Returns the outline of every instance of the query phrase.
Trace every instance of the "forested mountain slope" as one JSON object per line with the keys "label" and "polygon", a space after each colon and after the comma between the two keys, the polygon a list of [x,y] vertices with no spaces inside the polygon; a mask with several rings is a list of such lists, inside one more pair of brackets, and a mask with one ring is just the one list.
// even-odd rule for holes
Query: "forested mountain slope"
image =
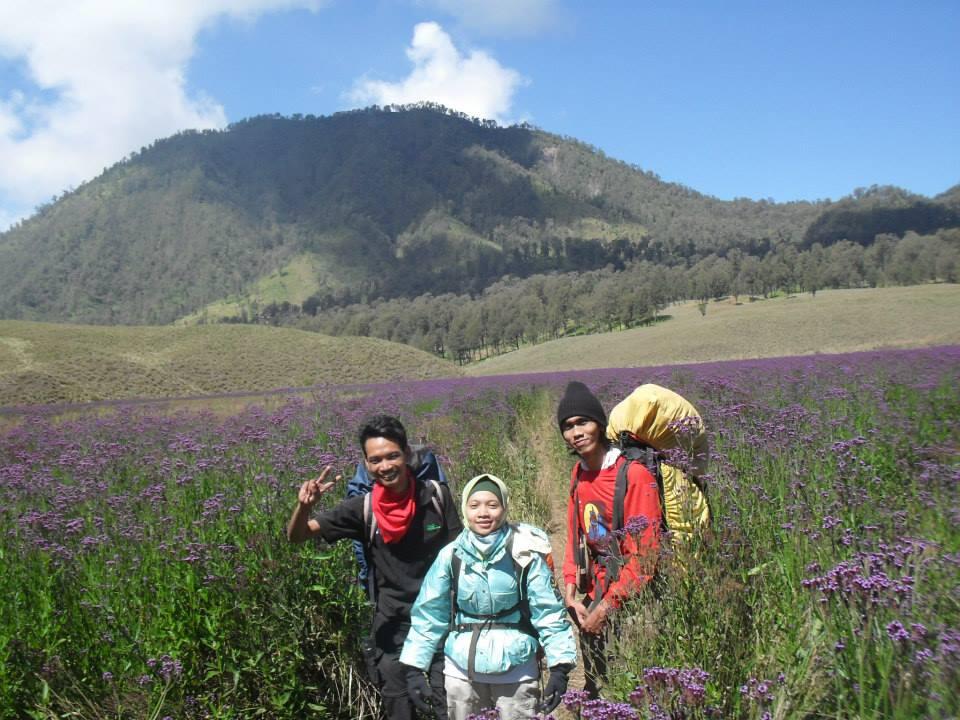
{"label": "forested mountain slope", "polygon": [[476,294],[506,277],[522,278],[547,272],[624,267],[637,261],[688,268],[707,258],[738,254],[761,258],[773,248],[804,248],[848,237],[868,243],[878,231],[897,234],[960,225],[960,212],[950,193],[933,200],[884,187],[833,203],[722,202],[610,158],[597,149],[526,126],[500,127],[431,106],[394,110],[367,109],[324,117],[257,116],[221,131],[186,132],[154,143],[45,207],[37,215],[0,236],[0,317],[89,323],[162,324],[178,319],[264,321],[264,307],[316,311],[375,300],[444,294]]}

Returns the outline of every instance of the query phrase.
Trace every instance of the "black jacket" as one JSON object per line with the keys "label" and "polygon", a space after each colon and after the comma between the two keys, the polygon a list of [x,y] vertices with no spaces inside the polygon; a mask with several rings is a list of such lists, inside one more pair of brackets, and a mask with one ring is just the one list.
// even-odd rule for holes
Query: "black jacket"
{"label": "black jacket", "polygon": [[[373,564],[377,598],[377,612],[386,619],[409,622],[410,609],[415,601],[424,577],[442,547],[454,540],[463,528],[448,485],[439,485],[443,497],[440,503],[445,515],[439,517],[432,501],[435,491],[431,485],[416,479],[416,511],[407,532],[398,543],[385,544],[379,531],[366,551]],[[320,526],[320,536],[330,543],[343,539],[359,540],[367,546],[369,526],[365,526],[363,515],[363,495],[346,499],[333,508],[318,515],[316,519]]]}

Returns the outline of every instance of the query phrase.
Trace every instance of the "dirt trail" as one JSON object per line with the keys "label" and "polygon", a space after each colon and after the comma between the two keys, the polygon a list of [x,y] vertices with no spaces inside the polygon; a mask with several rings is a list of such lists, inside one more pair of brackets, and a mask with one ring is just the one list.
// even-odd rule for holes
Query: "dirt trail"
{"label": "dirt trail", "polygon": [[[558,433],[552,406],[549,411],[545,408],[537,414],[534,426],[528,429],[528,442],[539,461],[535,490],[548,509],[549,515],[544,527],[550,538],[554,560],[556,581],[561,593],[564,585],[562,569],[566,545],[566,522],[569,476],[573,460],[560,461],[554,450],[555,437]],[[569,689],[582,689],[584,683],[583,666],[578,657],[578,664],[569,677]],[[553,714],[559,720],[564,720],[575,717],[560,706]]]}

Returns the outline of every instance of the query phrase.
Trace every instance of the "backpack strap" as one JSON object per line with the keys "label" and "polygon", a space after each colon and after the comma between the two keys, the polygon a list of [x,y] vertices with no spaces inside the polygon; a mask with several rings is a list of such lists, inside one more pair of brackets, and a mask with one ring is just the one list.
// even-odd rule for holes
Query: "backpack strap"
{"label": "backpack strap", "polygon": [[462,560],[455,550],[451,554],[451,571],[450,594],[450,616],[448,626],[448,632],[454,631],[456,625],[456,618],[458,611],[458,597],[459,579],[462,566]]}
{"label": "backpack strap", "polygon": [[570,493],[571,499],[575,506],[575,516],[574,520],[576,539],[573,552],[577,574],[577,586],[579,591],[586,592],[587,584],[590,573],[588,551],[585,541],[585,537],[581,527],[582,513],[579,498],[578,487],[582,470],[581,463],[578,459],[574,467]]}
{"label": "backpack strap", "polygon": [[612,519],[613,531],[621,530],[625,523],[625,500],[629,482],[628,475],[629,466],[633,462],[640,462],[656,480],[660,499],[661,507],[663,507],[663,479],[660,467],[660,453],[650,445],[634,440],[627,441],[621,440],[621,451],[626,461],[621,467],[616,478]]}
{"label": "backpack strap", "polygon": [[620,530],[624,525],[624,513],[625,499],[629,481],[628,478],[628,470],[631,462],[628,458],[620,467],[617,474],[615,482],[613,507],[612,514],[612,522],[610,530],[614,533]]}
{"label": "backpack strap", "polygon": [[361,543],[363,555],[367,566],[366,581],[366,588],[368,601],[373,607],[375,613],[376,602],[374,566],[370,552],[375,535],[377,531],[377,523],[375,515],[372,511],[372,492],[369,492],[364,495],[363,506],[363,518],[365,527],[369,526],[369,536],[367,542]]}
{"label": "backpack strap", "polygon": [[[599,556],[595,561],[593,577],[595,591],[594,604],[598,603],[606,594],[610,586],[618,580],[624,563],[617,532],[624,526],[624,514],[625,498],[629,483],[628,472],[631,460],[625,459],[618,470],[615,482],[613,508],[611,514],[610,540],[607,552]],[[601,586],[599,580],[599,569],[601,565],[605,569],[604,582]]]}
{"label": "backpack strap", "polygon": [[372,546],[378,527],[376,516],[372,509],[372,492],[369,492],[364,495],[363,508],[364,527],[368,528],[366,545]]}
{"label": "backpack strap", "polygon": [[575,498],[576,491],[580,480],[580,476],[582,471],[581,461],[578,459],[574,467],[573,478],[571,482],[570,491],[570,496]]}
{"label": "backpack strap", "polygon": [[[661,466],[662,454],[654,447],[641,441],[627,431],[622,431],[620,435],[618,444],[628,461],[624,467],[631,462],[640,462],[656,480],[661,512],[662,529],[667,530],[666,519],[666,509],[663,478]],[[625,492],[619,499],[619,505],[615,497],[615,511],[619,508],[621,523],[618,528],[622,527],[625,497]]]}
{"label": "backpack strap", "polygon": [[438,481],[434,479],[428,479],[426,482],[431,486],[434,492],[431,498],[431,501],[435,509],[443,522],[445,523],[445,497]]}

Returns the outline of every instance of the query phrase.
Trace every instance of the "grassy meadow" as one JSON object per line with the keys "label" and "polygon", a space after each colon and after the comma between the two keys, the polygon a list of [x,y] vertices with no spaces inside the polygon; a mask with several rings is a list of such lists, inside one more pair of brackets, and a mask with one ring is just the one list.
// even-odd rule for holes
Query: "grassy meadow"
{"label": "grassy meadow", "polygon": [[663,312],[670,318],[651,326],[604,334],[569,337],[529,347],[465,367],[467,374],[482,375],[608,367],[623,367],[827,353],[841,353],[887,348],[919,347],[960,343],[960,284],[930,284],[916,286],[822,291],[815,294],[783,296],[752,301],[746,296],[707,303],[705,315],[694,301],[670,307]]}
{"label": "grassy meadow", "polygon": [[620,332],[571,337],[538,345],[463,367],[404,345],[363,337],[331,337],[289,329],[246,325],[209,325],[186,327],[111,327],[50,324],[0,320],[0,406],[71,403],[138,398],[177,398],[267,392],[285,388],[349,384],[468,375],[486,375],[605,367],[625,367],[937,345],[960,344],[960,285],[934,284],[909,287],[822,291],[815,296],[805,295],[735,303],[732,299],[709,303],[703,316],[695,302],[671,307],[664,313],[670,317],[654,325]]}
{"label": "grassy meadow", "polygon": [[375,410],[398,414],[414,435],[426,435],[449,469],[455,489],[479,470],[497,473],[512,486],[511,517],[547,526],[561,558],[563,512],[572,461],[562,447],[553,412],[566,380],[580,378],[597,392],[608,409],[641,381],[667,385],[691,399],[707,420],[713,454],[708,481],[715,525],[688,550],[663,548],[659,585],[618,614],[612,677],[605,699],[585,698],[572,687],[558,718],[946,718],[960,715],[960,661],[958,443],[960,346],[757,360],[404,382],[319,390],[276,407],[251,405],[227,417],[209,412],[156,413],[145,405],[122,405],[57,423],[38,414],[0,432],[0,593],[0,718],[370,718],[376,701],[363,679],[358,645],[366,616],[349,547],[290,546],[282,534],[300,483],[328,462],[347,473],[358,458],[353,434],[362,417]]}
{"label": "grassy meadow", "polygon": [[259,326],[217,325],[198,327],[111,327],[66,325],[0,320],[0,406],[85,402],[123,398],[164,398],[252,392],[327,384],[344,384],[450,376],[460,373],[454,366],[424,351],[372,338],[336,338],[297,330]]}

